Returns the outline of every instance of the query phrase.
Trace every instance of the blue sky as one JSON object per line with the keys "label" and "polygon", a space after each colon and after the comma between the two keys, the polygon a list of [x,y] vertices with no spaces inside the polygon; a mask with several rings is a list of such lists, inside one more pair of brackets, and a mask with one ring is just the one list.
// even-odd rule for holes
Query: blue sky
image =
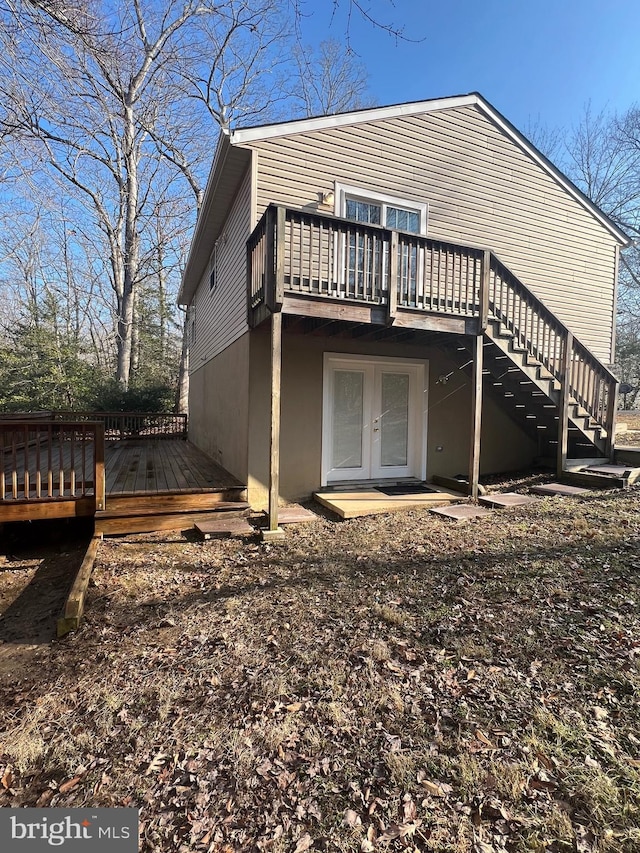
{"label": "blue sky", "polygon": [[[577,125],[589,101],[596,112],[606,108],[623,111],[640,100],[640,0],[446,0],[393,0],[364,0],[362,5],[378,18],[403,23],[407,36],[424,39],[416,43],[397,41],[354,16],[351,25],[351,44],[370,71],[370,90],[379,105],[478,91],[522,131],[537,123],[550,128]],[[344,18],[337,15],[328,31],[333,0],[315,0],[306,6],[309,14],[303,25],[305,37],[312,38],[329,31],[335,38],[344,39]]]}

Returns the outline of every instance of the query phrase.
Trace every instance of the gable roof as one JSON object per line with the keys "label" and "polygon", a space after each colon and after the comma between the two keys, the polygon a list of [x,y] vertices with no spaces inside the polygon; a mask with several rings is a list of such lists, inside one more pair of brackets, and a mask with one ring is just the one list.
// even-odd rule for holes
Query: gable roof
{"label": "gable roof", "polygon": [[[243,174],[250,162],[252,143],[280,137],[389,119],[469,106],[475,106],[503,131],[506,135],[559,184],[607,230],[611,233],[621,246],[628,246],[632,240],[559,169],[543,154],[506,118],[477,92],[468,94],[357,110],[327,116],[313,117],[249,127],[221,133],[206,191],[203,205],[198,218],[178,300],[183,305],[194,292],[207,264],[212,245],[223,224],[230,204],[238,188]],[[203,243],[205,234],[208,240]]]}

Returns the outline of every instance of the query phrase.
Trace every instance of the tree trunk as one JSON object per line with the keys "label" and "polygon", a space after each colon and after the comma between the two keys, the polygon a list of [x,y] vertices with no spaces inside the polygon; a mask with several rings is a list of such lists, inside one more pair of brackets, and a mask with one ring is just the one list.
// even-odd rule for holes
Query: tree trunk
{"label": "tree trunk", "polygon": [[188,413],[189,397],[189,334],[188,311],[184,311],[184,318],[182,340],[182,345],[176,394],[176,401],[175,408],[177,413]]}

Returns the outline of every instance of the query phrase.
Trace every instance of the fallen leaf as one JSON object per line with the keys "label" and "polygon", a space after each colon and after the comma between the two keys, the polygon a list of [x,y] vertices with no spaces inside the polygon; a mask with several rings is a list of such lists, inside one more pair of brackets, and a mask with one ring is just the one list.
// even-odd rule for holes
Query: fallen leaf
{"label": "fallen leaf", "polygon": [[445,785],[427,780],[422,780],[421,784],[430,795],[436,797],[445,797],[448,792],[445,788],[449,788],[450,791],[452,786]]}
{"label": "fallen leaf", "polygon": [[359,816],[355,811],[351,809],[347,809],[344,814],[343,822],[344,824],[352,827],[356,826],[361,825],[362,822]]}
{"label": "fallen leaf", "polygon": [[286,705],[285,707],[288,712],[293,713],[299,711],[304,707],[304,703],[300,702],[297,702]]}
{"label": "fallen leaf", "polygon": [[163,767],[168,757],[168,754],[162,753],[158,753],[152,760],[149,765],[145,773],[145,777],[153,773],[158,773]]}
{"label": "fallen leaf", "polygon": [[2,777],[1,782],[2,786],[6,789],[8,789],[12,786],[13,782],[13,776],[11,770],[7,769]]}
{"label": "fallen leaf", "polygon": [[491,749],[496,749],[496,747],[493,743],[488,737],[482,730],[479,729],[475,731],[475,735],[476,739]]}
{"label": "fallen leaf", "polygon": [[305,833],[298,841],[294,851],[294,853],[304,853],[312,847],[313,841],[309,833]]}
{"label": "fallen leaf", "polygon": [[73,789],[80,782],[82,777],[76,776],[60,785],[58,791],[63,794],[64,794]]}

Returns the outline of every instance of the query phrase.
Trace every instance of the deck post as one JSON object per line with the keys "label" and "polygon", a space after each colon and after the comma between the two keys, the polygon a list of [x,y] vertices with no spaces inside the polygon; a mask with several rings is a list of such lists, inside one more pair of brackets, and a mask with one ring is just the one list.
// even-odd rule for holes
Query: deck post
{"label": "deck post", "polygon": [[285,535],[278,524],[280,441],[281,386],[282,336],[282,313],[278,310],[271,316],[271,392],[270,415],[270,449],[268,527],[262,534],[263,540],[275,540],[280,539]]}
{"label": "deck post", "polygon": [[479,492],[480,453],[481,439],[481,422],[483,398],[482,387],[483,365],[483,334],[473,336],[472,352],[473,358],[471,388],[471,422],[469,464],[469,489],[472,500],[477,501]]}
{"label": "deck post", "polygon": [[571,373],[571,360],[573,344],[573,336],[571,332],[567,331],[563,344],[562,363],[560,379],[561,383],[558,415],[558,441],[556,471],[557,477],[561,478],[565,469],[568,452],[569,408]]}
{"label": "deck post", "polygon": [[99,422],[94,425],[94,489],[96,506],[96,510],[104,510],[106,503],[105,453],[105,429],[104,422]]}
{"label": "deck post", "polygon": [[[395,321],[397,313],[397,309],[399,278],[398,276],[399,266],[399,236],[397,231],[391,231],[389,242],[389,271],[387,301],[387,324],[390,325]],[[380,288],[382,288],[383,277],[381,273],[380,278]],[[383,253],[381,251],[381,267],[382,268]]]}
{"label": "deck post", "polygon": [[617,415],[619,391],[619,382],[609,383],[609,391],[607,401],[608,406],[606,420],[607,437],[606,444],[606,455],[612,464],[615,462],[615,435],[617,419]]}
{"label": "deck post", "polygon": [[489,292],[491,264],[491,251],[486,248],[483,253],[481,264],[480,299],[479,300],[479,328],[480,332],[484,332],[487,328],[488,324]]}

